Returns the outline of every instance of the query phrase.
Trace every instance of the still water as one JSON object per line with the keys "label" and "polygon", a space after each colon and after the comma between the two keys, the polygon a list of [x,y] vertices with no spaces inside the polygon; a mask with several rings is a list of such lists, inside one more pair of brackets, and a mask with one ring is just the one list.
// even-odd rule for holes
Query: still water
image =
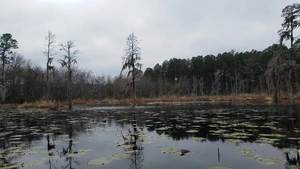
{"label": "still water", "polygon": [[185,106],[139,107],[135,109],[127,108],[99,108],[69,112],[0,112],[0,169],[104,169],[266,169],[298,169],[300,161],[298,150],[300,141],[300,109],[296,107],[279,107],[212,105],[194,105]]}

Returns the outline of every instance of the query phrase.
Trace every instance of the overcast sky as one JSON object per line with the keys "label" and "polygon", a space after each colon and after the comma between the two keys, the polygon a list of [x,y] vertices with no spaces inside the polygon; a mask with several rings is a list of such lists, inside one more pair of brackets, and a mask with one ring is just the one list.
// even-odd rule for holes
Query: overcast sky
{"label": "overcast sky", "polygon": [[134,31],[139,39],[142,50],[142,62],[144,68],[154,65],[172,57],[188,58],[199,55],[214,54],[231,50],[242,51],[254,49],[261,50],[278,41],[277,32],[281,24],[281,11],[284,6],[300,1],[294,0],[0,0],[0,33],[11,33],[19,42],[18,52],[22,54],[34,64],[45,65],[45,57],[42,53],[46,46],[45,37],[49,29],[56,35],[58,44],[69,40],[74,40],[80,52],[78,66],[86,70],[90,70],[100,75],[117,75],[120,71],[127,36]]}

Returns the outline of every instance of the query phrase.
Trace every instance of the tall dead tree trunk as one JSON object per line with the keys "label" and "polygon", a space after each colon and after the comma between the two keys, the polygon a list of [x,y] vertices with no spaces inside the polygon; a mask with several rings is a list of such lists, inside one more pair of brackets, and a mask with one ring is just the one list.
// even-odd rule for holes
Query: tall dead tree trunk
{"label": "tall dead tree trunk", "polygon": [[74,64],[76,64],[77,63],[76,56],[78,52],[78,50],[75,50],[73,49],[75,46],[73,41],[68,41],[66,44],[62,44],[61,46],[61,50],[64,52],[64,59],[59,60],[63,68],[64,67],[65,67],[67,71],[67,91],[68,109],[71,110],[72,108],[72,98],[73,100],[72,93],[72,84],[73,86],[72,79],[72,73]]}
{"label": "tall dead tree trunk", "polygon": [[136,79],[138,74],[141,69],[141,65],[142,66],[139,62],[141,59],[140,54],[141,56],[140,48],[138,45],[139,42],[138,41],[136,36],[132,32],[127,39],[126,54],[124,58],[123,57],[124,61],[122,68],[121,73],[126,69],[128,69],[128,72],[127,77],[132,79],[130,81],[131,91],[131,97],[133,97],[134,105],[136,104]]}
{"label": "tall dead tree trunk", "polygon": [[53,50],[54,50],[55,36],[52,32],[49,31],[47,37],[46,36],[47,46],[47,50],[44,52],[47,58],[46,67],[46,84],[47,82],[46,91],[46,100],[49,100],[50,98],[50,71],[53,70],[54,67],[51,65],[53,60],[54,53]]}

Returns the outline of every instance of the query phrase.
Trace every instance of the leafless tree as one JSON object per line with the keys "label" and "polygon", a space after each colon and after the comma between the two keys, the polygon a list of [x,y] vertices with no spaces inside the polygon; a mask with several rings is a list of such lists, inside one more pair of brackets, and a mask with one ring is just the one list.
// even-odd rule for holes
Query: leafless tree
{"label": "leafless tree", "polygon": [[55,44],[55,36],[50,30],[45,38],[47,42],[47,48],[45,52],[44,50],[44,54],[45,54],[47,58],[46,67],[46,78],[47,86],[46,99],[49,100],[50,94],[50,81],[49,77],[50,71],[54,69],[54,66],[52,66],[53,58],[54,60],[55,50],[54,52]]}
{"label": "leafless tree", "polygon": [[127,69],[128,70],[127,77],[131,77],[131,81],[130,86],[131,84],[132,95],[134,99],[134,103],[135,105],[136,97],[136,80],[137,76],[141,70],[142,64],[140,63],[141,57],[140,58],[141,52],[141,50],[139,46],[139,42],[137,38],[134,34],[135,33],[132,33],[128,36],[126,46],[125,52],[126,51],[125,57],[123,59],[123,66],[121,72],[121,73],[125,70]]}
{"label": "leafless tree", "polygon": [[60,49],[64,54],[64,58],[59,60],[60,63],[62,67],[66,68],[67,72],[67,89],[68,107],[70,111],[72,108],[72,83],[73,69],[75,64],[77,64],[77,58],[78,50],[74,50],[75,46],[73,41],[68,41],[64,44],[61,44],[60,47],[61,47]]}

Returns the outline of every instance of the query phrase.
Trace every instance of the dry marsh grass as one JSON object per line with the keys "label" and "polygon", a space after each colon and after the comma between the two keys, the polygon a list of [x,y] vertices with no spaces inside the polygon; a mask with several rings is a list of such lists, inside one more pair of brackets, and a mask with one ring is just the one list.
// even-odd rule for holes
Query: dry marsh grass
{"label": "dry marsh grass", "polygon": [[[244,105],[267,105],[273,103],[272,97],[266,94],[242,94],[238,95],[232,95],[210,96],[178,96],[174,95],[170,96],[164,96],[153,98],[136,98],[135,105],[158,104],[170,104],[177,103],[200,102],[205,102],[220,103],[224,102],[233,104]],[[88,99],[76,99],[72,102],[76,106],[85,106],[90,107],[105,106],[127,106],[134,105],[134,100],[132,99],[123,99],[107,98],[102,100]],[[9,107],[15,107],[19,109],[46,109],[55,110],[66,109],[68,103],[64,102],[58,102],[41,100],[41,101],[32,102],[28,103],[28,102],[22,104],[11,106]],[[296,95],[292,100],[294,104],[300,104],[300,95]],[[286,96],[282,96],[280,104],[289,104],[289,100]]]}

